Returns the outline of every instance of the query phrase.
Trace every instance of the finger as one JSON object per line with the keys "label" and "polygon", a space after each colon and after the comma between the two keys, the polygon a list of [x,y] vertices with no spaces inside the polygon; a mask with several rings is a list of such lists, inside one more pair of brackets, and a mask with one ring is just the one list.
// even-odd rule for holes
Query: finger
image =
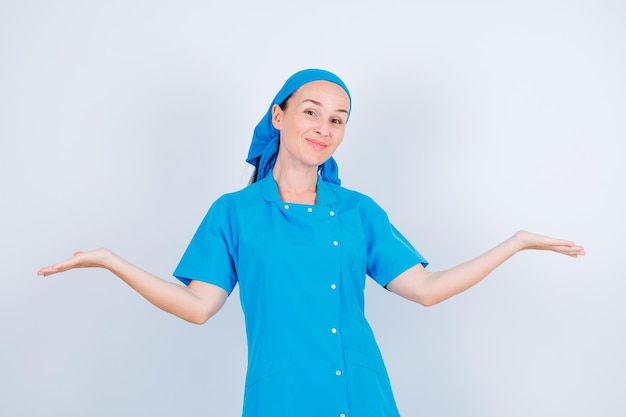
{"label": "finger", "polygon": [[51,271],[51,268],[53,267],[49,266],[48,267],[44,267],[38,270],[37,273],[38,276],[45,276],[54,272]]}
{"label": "finger", "polygon": [[76,255],[81,252],[76,252],[72,258],[66,260],[53,265],[42,268],[37,272],[37,275],[48,276],[57,273],[66,271],[76,266]]}
{"label": "finger", "polygon": [[579,255],[584,256],[585,254],[584,248],[580,246],[555,246],[557,247],[552,247],[551,250],[556,252],[561,253],[572,256],[577,256]]}
{"label": "finger", "polygon": [[56,265],[51,265],[53,266],[48,266],[40,269],[37,273],[37,275],[44,276],[48,276],[59,272],[63,272],[65,270],[60,268]]}
{"label": "finger", "polygon": [[576,247],[575,243],[568,240],[560,239],[548,238],[549,240],[547,243],[550,245],[568,247]]}
{"label": "finger", "polygon": [[62,272],[62,270],[60,270],[54,265],[52,266],[50,266],[42,268],[37,272],[37,275],[42,276],[48,276],[54,274],[58,272]]}

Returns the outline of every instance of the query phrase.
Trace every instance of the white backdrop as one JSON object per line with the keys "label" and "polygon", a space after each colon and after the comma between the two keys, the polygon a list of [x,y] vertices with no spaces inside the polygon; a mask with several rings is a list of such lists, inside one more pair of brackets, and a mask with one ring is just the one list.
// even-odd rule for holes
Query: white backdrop
{"label": "white backdrop", "polygon": [[244,187],[251,171],[244,162],[252,129],[285,79],[300,68],[321,67],[338,73],[351,89],[354,102],[346,138],[336,156],[344,186],[370,194],[387,210],[393,221],[438,270],[455,265],[495,245],[520,228],[571,239],[586,246],[588,256],[577,260],[548,253],[524,253],[515,257],[475,288],[431,309],[412,304],[369,284],[366,310],[384,353],[402,416],[625,416],[625,323],[623,259],[626,114],[626,3],[617,0],[559,1],[408,1],[228,2],[194,1],[4,1],[0,2],[0,238],[3,273],[0,284],[0,416],[16,416],[236,416],[240,414],[246,358],[245,336],[237,294],[204,326],[190,325],[155,308],[105,271],[83,270],[43,279],[34,275],[38,268],[70,256],[76,250],[107,246],[134,263],[168,279],[210,203],[223,193]]}

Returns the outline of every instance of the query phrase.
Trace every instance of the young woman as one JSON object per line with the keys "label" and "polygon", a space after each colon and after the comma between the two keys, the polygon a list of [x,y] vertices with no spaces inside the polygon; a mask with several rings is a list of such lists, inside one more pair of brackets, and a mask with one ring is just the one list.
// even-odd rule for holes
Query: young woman
{"label": "young woman", "polygon": [[165,281],[129,263],[107,249],[76,253],[71,259],[39,270],[38,275],[48,275],[80,267],[100,267],[110,270],[156,306],[193,323],[203,324],[220,309],[235,286],[239,283],[241,302],[245,317],[249,357],[244,398],[243,416],[382,417],[399,415],[382,358],[363,311],[364,288],[366,275],[396,294],[426,306],[436,304],[472,286],[517,252],[528,249],[550,250],[574,257],[584,254],[584,249],[568,241],[520,231],[504,242],[474,259],[445,271],[432,272],[425,269],[427,262],[394,227],[383,210],[369,197],[340,186],[333,154],[342,141],[351,108],[350,94],[344,83],[334,74],[320,70],[304,70],[293,75],[275,97],[267,113],[255,129],[247,161],[257,167],[251,184],[242,190],[222,196],[212,206],[196,232],[174,274],[184,285]]}

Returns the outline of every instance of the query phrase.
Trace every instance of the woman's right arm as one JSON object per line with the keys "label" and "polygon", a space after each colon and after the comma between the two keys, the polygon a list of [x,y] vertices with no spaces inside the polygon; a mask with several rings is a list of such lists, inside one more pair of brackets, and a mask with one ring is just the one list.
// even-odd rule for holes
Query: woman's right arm
{"label": "woman's right arm", "polygon": [[98,249],[90,252],[76,252],[73,257],[65,261],[40,269],[37,274],[46,276],[76,268],[100,267],[108,270],[120,278],[155,306],[163,310],[195,324],[202,324],[214,315],[226,302],[228,294],[224,289],[214,285],[194,280],[187,286],[163,280],[126,261],[107,249]]}

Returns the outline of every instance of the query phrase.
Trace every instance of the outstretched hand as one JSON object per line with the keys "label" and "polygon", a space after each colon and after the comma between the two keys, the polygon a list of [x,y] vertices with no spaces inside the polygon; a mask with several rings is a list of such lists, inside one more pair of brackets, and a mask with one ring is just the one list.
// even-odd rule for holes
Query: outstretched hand
{"label": "outstretched hand", "polygon": [[522,230],[516,233],[514,237],[519,244],[521,249],[549,250],[576,258],[576,257],[585,255],[585,251],[583,247],[570,241],[544,236]]}
{"label": "outstretched hand", "polygon": [[71,258],[53,265],[41,268],[37,273],[37,275],[46,276],[76,268],[101,267],[106,267],[106,262],[112,255],[111,251],[107,249],[98,249],[85,252],[80,251],[75,253]]}

